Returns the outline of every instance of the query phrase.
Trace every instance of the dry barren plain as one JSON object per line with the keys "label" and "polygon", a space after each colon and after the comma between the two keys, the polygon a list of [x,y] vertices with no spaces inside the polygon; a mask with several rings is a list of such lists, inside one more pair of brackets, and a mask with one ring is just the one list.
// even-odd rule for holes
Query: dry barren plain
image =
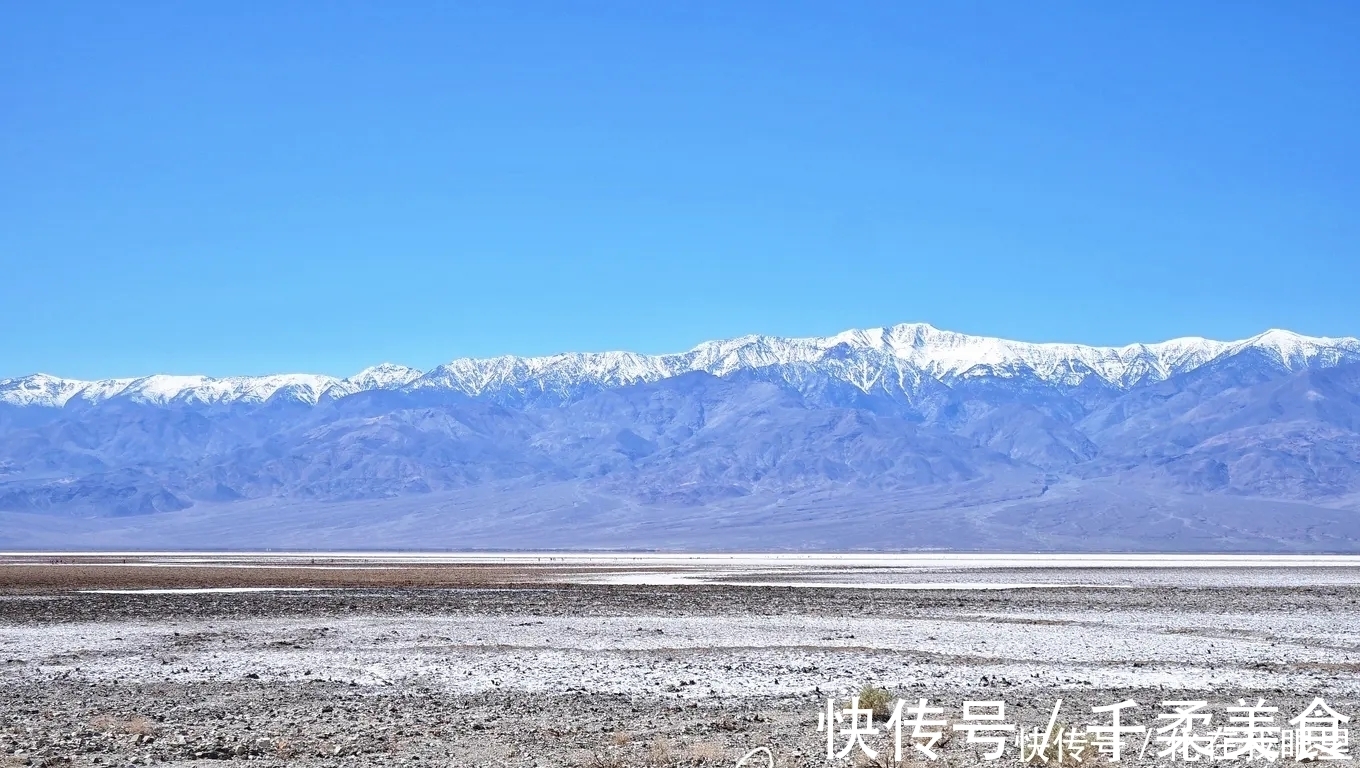
{"label": "dry barren plain", "polygon": [[[1360,715],[1360,564],[1346,558],[1151,558],[644,556],[62,554],[0,554],[0,766],[222,765],[222,760],[309,766],[733,766],[754,749],[747,766],[885,765],[893,743],[880,717],[865,742],[878,753],[831,760],[817,719],[832,698],[840,708],[865,687],[943,708],[946,726],[934,761],[907,746],[909,765],[1021,764],[1013,743],[997,763],[983,760],[986,749],[954,730],[964,700],[1005,701],[1007,722],[1044,727],[1058,699],[1061,724],[1104,723],[1090,708],[1132,699],[1124,721],[1156,728],[1163,700],[1206,699],[1218,723],[1238,700],[1277,706],[1280,727],[1318,696],[1343,715]],[[1138,735],[1129,736],[1120,763],[1168,764]],[[1112,755],[1090,752],[1081,764],[1110,764]]]}

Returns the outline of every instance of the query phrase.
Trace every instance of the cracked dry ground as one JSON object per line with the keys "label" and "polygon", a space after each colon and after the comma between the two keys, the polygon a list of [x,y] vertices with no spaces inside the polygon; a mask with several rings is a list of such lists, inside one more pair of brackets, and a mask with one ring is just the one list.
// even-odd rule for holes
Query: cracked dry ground
{"label": "cracked dry ground", "polygon": [[[1320,695],[1343,714],[1359,715],[1356,588],[1346,586],[932,591],[709,586],[650,587],[517,584],[492,587],[359,589],[233,594],[96,594],[32,590],[0,596],[0,765],[212,765],[244,759],[265,765],[682,766],[732,765],[752,747],[768,746],[780,766],[826,765],[825,741],[816,720],[827,699],[876,684],[912,701],[927,696],[954,721],[965,699],[1006,701],[1011,722],[1043,726],[1057,697],[1066,723],[1095,722],[1089,708],[1131,698],[1142,705],[1131,719],[1153,724],[1162,699],[1208,698],[1217,716],[1238,698],[1265,697],[1287,719]],[[980,764],[981,750],[956,737],[941,748],[939,766]],[[1017,762],[1013,747],[1002,762]]]}

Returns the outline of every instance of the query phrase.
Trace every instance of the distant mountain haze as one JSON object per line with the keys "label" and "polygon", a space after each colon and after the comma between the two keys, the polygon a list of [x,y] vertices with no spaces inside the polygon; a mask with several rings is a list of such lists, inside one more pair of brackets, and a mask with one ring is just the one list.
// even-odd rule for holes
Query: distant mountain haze
{"label": "distant mountain haze", "polygon": [[705,343],[683,353],[656,356],[619,352],[456,360],[427,372],[385,363],[345,379],[304,374],[214,379],[193,375],[79,382],[42,374],[0,381],[0,548],[639,548],[707,550],[1360,551],[1360,340],[1308,337],[1276,329],[1235,343],[1192,338],[1114,348],[1005,341],[907,324],[806,339],[754,336]]}

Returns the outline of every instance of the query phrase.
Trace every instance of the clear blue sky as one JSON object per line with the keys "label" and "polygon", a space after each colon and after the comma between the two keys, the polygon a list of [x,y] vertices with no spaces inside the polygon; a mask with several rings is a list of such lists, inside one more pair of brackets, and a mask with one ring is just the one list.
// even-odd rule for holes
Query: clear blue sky
{"label": "clear blue sky", "polygon": [[92,2],[5,4],[0,21],[0,377],[42,371],[76,377],[301,370],[343,375],[385,359],[426,368],[458,356],[611,349],[664,352],[747,332],[806,335],[907,321],[1012,338],[1114,344],[1192,334],[1240,338],[1276,325],[1317,335],[1360,335],[1360,4],[1352,2],[657,2]]}

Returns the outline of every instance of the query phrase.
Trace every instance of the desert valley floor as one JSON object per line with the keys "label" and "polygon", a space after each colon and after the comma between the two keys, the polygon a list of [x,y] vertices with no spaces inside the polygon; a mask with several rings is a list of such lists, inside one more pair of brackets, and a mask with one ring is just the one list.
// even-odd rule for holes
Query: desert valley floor
{"label": "desert valley floor", "polygon": [[[964,700],[1005,701],[1008,722],[1043,727],[1061,698],[1060,723],[1102,722],[1090,708],[1134,699],[1125,721],[1155,726],[1163,700],[1206,699],[1217,720],[1240,700],[1279,707],[1279,726],[1320,697],[1341,714],[1360,715],[1360,560],[1343,557],[1128,557],[493,555],[189,555],[168,553],[85,556],[56,554],[0,555],[0,765],[214,765],[225,759],[308,766],[731,766],[756,747],[768,747],[777,766],[827,766],[827,737],[817,726],[829,698],[841,706],[865,686],[882,687],[912,704],[927,697],[953,725]],[[940,766],[981,765],[984,749],[956,734],[937,743]],[[1165,765],[1137,738],[1129,738],[1121,763]],[[884,759],[892,744],[880,719],[878,736],[865,739]],[[908,747],[908,763],[932,765]],[[1000,762],[1021,762],[1012,744]],[[770,765],[764,752],[745,765]]]}

